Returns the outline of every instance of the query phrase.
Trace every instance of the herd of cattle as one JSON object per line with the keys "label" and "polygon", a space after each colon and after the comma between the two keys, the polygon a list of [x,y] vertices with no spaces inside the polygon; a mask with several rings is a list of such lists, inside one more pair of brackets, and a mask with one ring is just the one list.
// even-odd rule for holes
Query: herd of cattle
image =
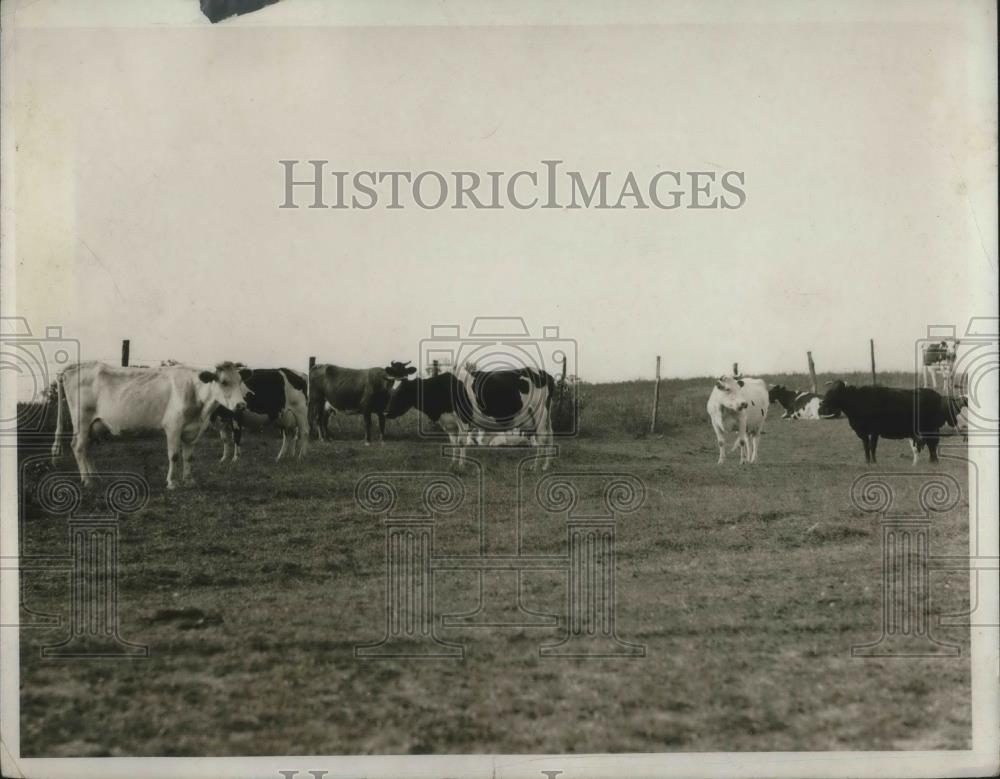
{"label": "herd of cattle", "polygon": [[[158,368],[118,368],[97,361],[70,366],[57,378],[57,426],[52,451],[53,461],[62,454],[66,411],[73,432],[72,449],[84,484],[91,482],[95,472],[88,451],[94,435],[160,430],[166,433],[168,459],[167,488],[174,488],[178,482],[192,482],[191,463],[195,443],[210,425],[218,430],[223,446],[222,460],[239,458],[244,425],[252,418],[273,423],[283,432],[279,460],[288,455],[303,457],[310,437],[325,439],[331,414],[362,414],[366,445],[371,442],[371,416],[376,415],[383,439],[386,421],[416,409],[439,427],[454,445],[453,464],[463,466],[466,445],[545,445],[553,442],[551,407],[556,383],[546,372],[529,368],[488,371],[462,369],[425,378],[413,378],[416,369],[403,361],[366,370],[317,363],[307,374],[287,368],[253,369],[227,361],[208,371],[175,364]],[[720,465],[725,459],[727,433],[736,432],[741,462],[756,463],[760,436],[772,402],[782,405],[784,418],[817,420],[844,416],[863,443],[866,462],[875,462],[878,438],[909,439],[915,460],[925,444],[935,462],[940,431],[945,424],[961,429],[968,402],[925,389],[903,390],[874,386],[854,387],[835,381],[825,395],[795,392],[780,385],[770,387],[760,378],[724,375],[715,382],[706,406],[718,444]],[[543,468],[550,466],[550,454],[539,459]]]}
{"label": "herd of cattle", "polygon": [[937,450],[942,427],[949,425],[966,436],[968,424],[968,398],[963,396],[943,396],[933,389],[925,388],[907,390],[876,386],[852,386],[840,381],[831,382],[829,390],[822,397],[815,393],[795,393],[780,385],[769,387],[759,378],[725,376],[718,378],[707,403],[707,409],[719,447],[719,465],[725,461],[726,432],[738,432],[733,450],[739,447],[741,462],[756,463],[759,438],[771,404],[777,402],[786,410],[782,418],[821,420],[846,416],[851,428],[862,441],[866,463],[875,463],[878,440],[884,438],[910,441],[915,465],[919,454],[926,445],[932,463],[937,461]]}

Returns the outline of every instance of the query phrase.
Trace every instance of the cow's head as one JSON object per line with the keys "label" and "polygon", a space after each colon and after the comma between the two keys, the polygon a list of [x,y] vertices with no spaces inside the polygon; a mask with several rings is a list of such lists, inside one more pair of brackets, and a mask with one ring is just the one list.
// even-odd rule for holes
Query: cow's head
{"label": "cow's head", "polygon": [[786,386],[779,384],[777,385],[770,386],[768,391],[769,403],[779,402],[784,396],[787,391]]}
{"label": "cow's head", "polygon": [[832,413],[843,411],[842,404],[846,393],[848,389],[848,385],[842,380],[827,382],[828,388],[821,403],[821,408]]}
{"label": "cow's head", "polygon": [[395,419],[403,415],[416,405],[418,388],[418,380],[401,380],[397,385],[390,395],[384,414],[389,419]]}
{"label": "cow's head", "polygon": [[217,365],[214,371],[202,371],[199,375],[199,379],[208,388],[210,399],[228,410],[239,413],[246,409],[245,397],[250,392],[244,382],[249,379],[252,374],[252,370],[240,364],[226,361]]}
{"label": "cow's head", "polygon": [[731,409],[735,411],[740,411],[748,407],[748,403],[743,396],[744,381],[729,375],[724,375],[718,378],[715,384],[716,388],[721,394],[720,402],[723,407]]}
{"label": "cow's head", "polygon": [[402,380],[415,373],[418,368],[410,366],[410,361],[403,362],[397,361],[392,361],[389,365],[384,368],[385,372],[393,379]]}

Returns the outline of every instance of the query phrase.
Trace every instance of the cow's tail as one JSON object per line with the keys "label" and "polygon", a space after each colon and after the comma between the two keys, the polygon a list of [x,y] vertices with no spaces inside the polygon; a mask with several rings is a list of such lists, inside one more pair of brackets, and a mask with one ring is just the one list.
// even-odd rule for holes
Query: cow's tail
{"label": "cow's tail", "polygon": [[51,450],[51,456],[52,464],[55,465],[58,457],[62,455],[62,441],[64,420],[63,419],[63,407],[65,404],[65,393],[63,385],[64,378],[64,374],[60,373],[55,380],[56,388],[56,424],[53,444]]}

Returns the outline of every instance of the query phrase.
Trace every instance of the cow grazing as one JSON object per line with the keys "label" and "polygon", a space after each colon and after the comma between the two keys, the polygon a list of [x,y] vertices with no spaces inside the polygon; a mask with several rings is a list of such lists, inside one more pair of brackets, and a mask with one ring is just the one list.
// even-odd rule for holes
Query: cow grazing
{"label": "cow grazing", "polygon": [[753,463],[757,462],[759,437],[767,417],[770,401],[766,383],[759,378],[736,377],[725,375],[717,380],[708,400],[706,407],[716,436],[719,450],[718,465],[724,463],[726,447],[725,433],[735,431],[738,435],[732,449],[740,448],[740,463]]}
{"label": "cow grazing", "polygon": [[220,407],[213,413],[213,421],[217,424],[223,444],[223,451],[220,462],[225,462],[231,455],[234,462],[240,458],[242,434],[250,415],[257,415],[260,421],[276,424],[282,432],[282,444],[276,459],[280,460],[287,454],[289,433],[292,439],[292,455],[301,458],[306,453],[308,434],[307,378],[303,373],[286,368],[272,369],[254,369],[244,383],[247,388],[246,409],[239,414]]}
{"label": "cow grazing", "polygon": [[106,431],[113,435],[127,432],[163,429],[166,434],[168,458],[167,489],[176,488],[175,465],[182,463],[182,482],[192,483],[191,464],[194,445],[207,426],[214,411],[220,406],[238,414],[246,407],[244,380],[249,377],[250,371],[231,362],[220,363],[212,372],[179,365],[156,368],[118,368],[97,361],[72,366],[63,371],[57,382],[58,404],[55,439],[52,449],[53,462],[62,452],[64,398],[73,431],[73,451],[84,484],[91,484],[94,471],[88,452],[89,443],[94,433]]}
{"label": "cow grazing", "polygon": [[781,418],[795,420],[800,419],[813,420],[835,418],[840,418],[840,412],[832,412],[824,406],[820,395],[809,392],[797,392],[780,385],[776,385],[769,388],[769,403],[780,403],[784,411]]}
{"label": "cow grazing", "polygon": [[308,418],[310,434],[315,434],[321,440],[326,440],[329,413],[324,409],[327,403],[338,413],[359,413],[363,415],[365,431],[364,440],[367,446],[371,440],[371,415],[376,414],[379,424],[380,440],[384,441],[385,427],[385,410],[394,383],[416,372],[416,367],[407,367],[410,363],[392,362],[384,368],[354,369],[328,364],[317,364],[311,369],[309,377],[309,405]]}
{"label": "cow grazing", "polygon": [[[456,448],[451,464],[464,467],[465,447],[477,443],[493,446],[547,445],[552,443],[551,406],[555,383],[552,377],[544,371],[524,368],[498,371],[462,371],[459,375],[444,373],[425,379],[418,378],[401,382],[392,393],[386,414],[392,420],[415,408],[440,425]],[[551,452],[542,457],[542,469],[548,469],[551,458]]]}
{"label": "cow grazing", "polygon": [[894,389],[880,386],[852,386],[839,381],[833,382],[824,399],[825,405],[831,409],[840,410],[846,415],[851,427],[863,443],[866,463],[875,463],[878,439],[882,437],[896,440],[909,439],[913,455],[913,464],[917,465],[919,453],[926,444],[932,462],[936,462],[940,428],[947,422],[948,415],[946,405],[940,395],[934,390],[925,388],[913,390]]}

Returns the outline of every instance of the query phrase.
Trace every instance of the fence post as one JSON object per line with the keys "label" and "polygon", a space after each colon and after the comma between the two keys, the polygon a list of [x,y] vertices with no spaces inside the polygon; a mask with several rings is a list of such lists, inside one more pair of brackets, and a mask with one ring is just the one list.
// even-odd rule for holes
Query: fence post
{"label": "fence post", "polygon": [[308,361],[309,371],[311,374],[311,370],[315,367],[316,361],[316,357],[314,356],[309,356]]}
{"label": "fence post", "polygon": [[657,354],[656,361],[656,369],[653,395],[652,416],[650,428],[650,434],[655,433],[658,411],[659,396],[661,372],[661,356]]}
{"label": "fence post", "polygon": [[876,386],[876,366],[875,359],[874,340],[870,338],[870,350],[871,370],[872,386]]}
{"label": "fence post", "polygon": [[129,367],[130,351],[130,340],[125,338],[122,342],[121,355],[121,367]]}
{"label": "fence post", "polygon": [[815,395],[817,392],[817,380],[815,371],[815,367],[811,351],[807,351],[807,359],[811,385],[811,392]]}
{"label": "fence post", "polygon": [[559,393],[557,403],[557,408],[561,411],[565,392],[567,372],[567,361],[568,357],[564,353],[562,362],[561,375],[559,386]]}
{"label": "fence post", "polygon": [[431,375],[436,377],[439,373],[439,363],[437,359],[432,361],[431,370]]}
{"label": "fence post", "polygon": [[739,367],[737,362],[734,362],[732,367],[733,371],[733,376],[735,377],[739,376]]}

